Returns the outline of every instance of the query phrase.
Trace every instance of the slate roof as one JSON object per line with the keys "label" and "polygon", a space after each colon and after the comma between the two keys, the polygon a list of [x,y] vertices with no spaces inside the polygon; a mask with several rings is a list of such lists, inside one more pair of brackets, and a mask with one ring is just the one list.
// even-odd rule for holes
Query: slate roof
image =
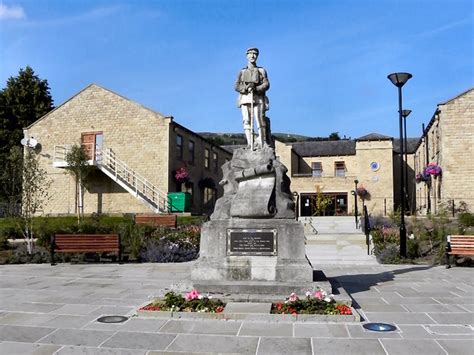
{"label": "slate roof", "polygon": [[293,150],[301,157],[328,156],[356,155],[356,140],[338,140],[336,141],[320,141],[300,142],[292,143]]}
{"label": "slate roof", "polygon": [[376,133],[370,133],[370,134],[357,138],[356,141],[365,141],[382,140],[392,140],[392,137],[391,137]]}
{"label": "slate roof", "polygon": [[[409,154],[413,154],[415,153],[421,139],[422,138],[407,138],[407,153]],[[400,153],[400,139],[394,139],[393,142],[393,151],[396,155]]]}

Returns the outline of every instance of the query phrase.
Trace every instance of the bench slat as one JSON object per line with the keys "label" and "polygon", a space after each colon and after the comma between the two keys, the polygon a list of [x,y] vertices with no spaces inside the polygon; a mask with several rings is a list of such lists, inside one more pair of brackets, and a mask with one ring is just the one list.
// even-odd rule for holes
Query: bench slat
{"label": "bench slat", "polygon": [[54,240],[52,247],[52,265],[54,265],[54,253],[83,253],[92,252],[96,253],[105,252],[119,253],[119,262],[121,258],[120,255],[121,255],[120,238],[118,234],[56,234]]}

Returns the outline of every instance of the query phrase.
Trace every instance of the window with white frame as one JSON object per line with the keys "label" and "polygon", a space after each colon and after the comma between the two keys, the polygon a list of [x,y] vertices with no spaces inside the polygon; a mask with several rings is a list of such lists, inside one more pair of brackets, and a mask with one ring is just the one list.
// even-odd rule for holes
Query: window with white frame
{"label": "window with white frame", "polygon": [[322,175],[322,163],[320,162],[313,162],[311,163],[312,175],[314,177],[321,177]]}
{"label": "window with white frame", "polygon": [[336,161],[335,164],[335,176],[338,177],[345,177],[346,175],[346,169],[345,162],[343,161]]}

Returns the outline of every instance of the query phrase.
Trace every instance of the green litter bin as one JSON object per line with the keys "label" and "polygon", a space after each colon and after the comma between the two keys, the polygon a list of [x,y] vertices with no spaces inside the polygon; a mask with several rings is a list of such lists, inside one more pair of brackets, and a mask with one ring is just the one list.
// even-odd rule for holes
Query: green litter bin
{"label": "green litter bin", "polygon": [[168,199],[170,206],[170,212],[189,212],[191,207],[191,195],[190,193],[182,192],[169,192],[168,195]]}

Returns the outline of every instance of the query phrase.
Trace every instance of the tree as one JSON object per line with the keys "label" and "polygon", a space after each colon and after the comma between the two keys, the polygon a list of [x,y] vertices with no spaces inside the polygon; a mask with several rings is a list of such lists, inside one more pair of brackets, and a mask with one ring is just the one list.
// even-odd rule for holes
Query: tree
{"label": "tree", "polygon": [[79,145],[74,145],[66,155],[65,160],[67,164],[66,170],[73,176],[75,177],[76,185],[76,208],[77,212],[78,222],[79,223],[84,214],[84,196],[85,184],[87,176],[91,172],[91,167],[88,163],[88,158],[86,153],[83,147]]}
{"label": "tree", "polygon": [[13,146],[9,151],[4,162],[3,169],[0,173],[0,192],[4,197],[4,214],[7,216],[17,216],[20,211],[21,201],[22,197],[21,193],[23,168],[23,149],[17,146]]}
{"label": "tree", "polygon": [[329,140],[339,140],[341,139],[339,135],[339,132],[334,132],[329,135]]}
{"label": "tree", "polygon": [[[31,124],[54,108],[53,102],[47,80],[40,79],[28,65],[25,69],[20,69],[19,73],[17,77],[10,77],[7,81],[6,87],[0,91],[0,166],[5,166],[12,148],[16,146],[21,148],[20,140],[23,138],[23,129]],[[0,186],[17,179],[12,178],[7,169],[6,174],[1,174],[0,179]],[[2,189],[0,189],[0,202],[10,201],[11,197]],[[21,182],[19,182],[18,188],[21,190]]]}
{"label": "tree", "polygon": [[42,209],[49,198],[49,188],[52,182],[47,176],[47,172],[40,167],[38,154],[31,148],[27,147],[25,150],[23,161],[22,176],[23,177],[22,192],[21,220],[22,224],[21,228],[27,245],[27,250],[29,254],[32,254],[34,243],[33,219],[34,215]]}

